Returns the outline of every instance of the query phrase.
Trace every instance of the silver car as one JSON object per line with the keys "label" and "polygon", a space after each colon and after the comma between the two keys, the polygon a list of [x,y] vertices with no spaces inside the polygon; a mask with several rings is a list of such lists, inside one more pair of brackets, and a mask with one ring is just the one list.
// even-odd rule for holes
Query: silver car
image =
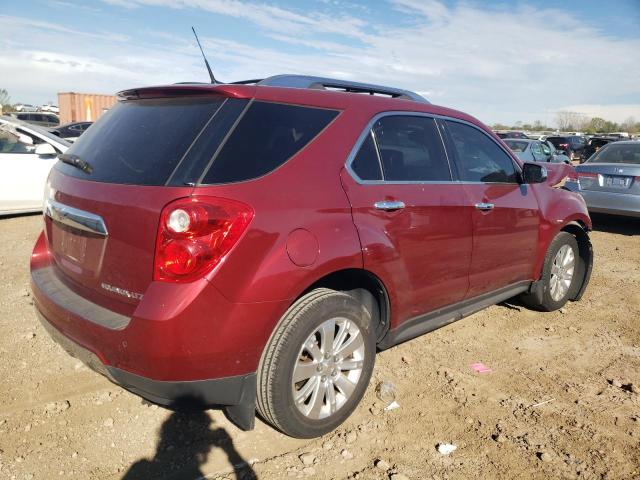
{"label": "silver car", "polygon": [[602,213],[640,217],[640,142],[634,141],[621,141],[607,144],[590,157],[586,162],[576,167],[576,178],[569,179],[564,186],[568,189],[580,193],[585,200],[590,212]]}
{"label": "silver car", "polygon": [[530,139],[508,138],[503,140],[509,148],[513,151],[518,158],[524,161],[559,163],[565,163],[570,164],[569,158],[556,149],[550,142],[546,142]]}

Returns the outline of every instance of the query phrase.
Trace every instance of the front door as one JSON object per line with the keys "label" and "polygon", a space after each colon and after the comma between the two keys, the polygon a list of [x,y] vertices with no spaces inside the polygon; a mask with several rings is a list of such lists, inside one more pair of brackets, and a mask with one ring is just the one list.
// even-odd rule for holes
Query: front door
{"label": "front door", "polygon": [[454,157],[455,173],[463,186],[467,197],[466,210],[473,218],[473,255],[469,277],[470,285],[467,297],[471,298],[518,282],[532,279],[538,236],[539,214],[537,201],[531,189],[519,182],[519,175],[512,159],[490,136],[477,127],[465,123],[448,120],[442,123],[446,130],[450,157]]}
{"label": "front door", "polygon": [[464,299],[468,286],[468,272],[471,260],[472,240],[471,214],[466,207],[466,196],[460,185],[453,182],[450,168],[434,118],[408,114],[391,114],[378,119],[362,139],[356,155],[342,174],[342,182],[352,206],[353,217],[362,243],[364,267],[379,277],[390,292],[392,307],[392,328],[403,321]]}

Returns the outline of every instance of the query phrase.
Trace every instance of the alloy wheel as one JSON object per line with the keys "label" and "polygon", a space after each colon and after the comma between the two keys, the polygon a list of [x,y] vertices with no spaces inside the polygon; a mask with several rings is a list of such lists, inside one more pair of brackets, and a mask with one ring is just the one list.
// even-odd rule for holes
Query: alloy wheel
{"label": "alloy wheel", "polygon": [[323,322],[309,335],[301,347],[294,367],[292,381],[292,390],[294,402],[298,410],[305,416],[314,420],[327,418],[344,406],[355,390],[363,370],[365,350],[365,342],[361,331],[356,323],[345,318],[333,318]]}
{"label": "alloy wheel", "polygon": [[551,268],[550,287],[550,292],[551,296],[554,301],[559,301],[565,297],[571,285],[574,275],[576,259],[574,251],[571,246],[565,244],[557,252]]}

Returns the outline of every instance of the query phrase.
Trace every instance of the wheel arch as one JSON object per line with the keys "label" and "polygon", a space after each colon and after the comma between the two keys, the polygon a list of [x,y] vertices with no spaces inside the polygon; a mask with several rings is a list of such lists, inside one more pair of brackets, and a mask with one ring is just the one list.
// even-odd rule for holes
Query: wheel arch
{"label": "wheel arch", "polygon": [[388,292],[384,284],[376,275],[365,269],[353,268],[348,268],[329,273],[318,279],[301,292],[292,304],[311,291],[318,288],[329,288],[335,290],[347,292],[359,299],[369,310],[375,323],[376,344],[385,336],[389,329],[391,314],[390,300]]}
{"label": "wheel arch", "polygon": [[577,240],[579,251],[579,255],[584,264],[584,270],[582,274],[581,284],[575,295],[570,299],[574,301],[580,300],[589,282],[593,264],[593,248],[588,233],[588,226],[579,220],[574,220],[564,225],[560,230],[572,234]]}

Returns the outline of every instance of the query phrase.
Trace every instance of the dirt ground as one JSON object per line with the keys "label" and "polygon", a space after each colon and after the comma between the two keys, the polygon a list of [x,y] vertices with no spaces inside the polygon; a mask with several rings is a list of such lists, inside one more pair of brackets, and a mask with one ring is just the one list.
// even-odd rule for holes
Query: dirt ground
{"label": "dirt ground", "polygon": [[[596,218],[596,230],[592,235],[596,258],[591,284],[583,300],[551,314],[535,313],[515,304],[502,304],[380,354],[369,390],[353,416],[335,432],[320,439],[303,441],[285,437],[259,421],[253,432],[240,432],[218,411],[178,414],[146,403],[84,367],[50,340],[34,315],[28,284],[28,257],[41,225],[40,215],[0,219],[0,479],[112,479],[153,478],[220,479],[253,478],[370,479],[565,478],[640,479],[640,221]],[[394,383],[399,408],[386,412],[374,389],[381,380]],[[436,446],[448,442],[458,446],[449,456],[439,453]],[[469,366],[479,361],[492,370],[478,375]]]}

